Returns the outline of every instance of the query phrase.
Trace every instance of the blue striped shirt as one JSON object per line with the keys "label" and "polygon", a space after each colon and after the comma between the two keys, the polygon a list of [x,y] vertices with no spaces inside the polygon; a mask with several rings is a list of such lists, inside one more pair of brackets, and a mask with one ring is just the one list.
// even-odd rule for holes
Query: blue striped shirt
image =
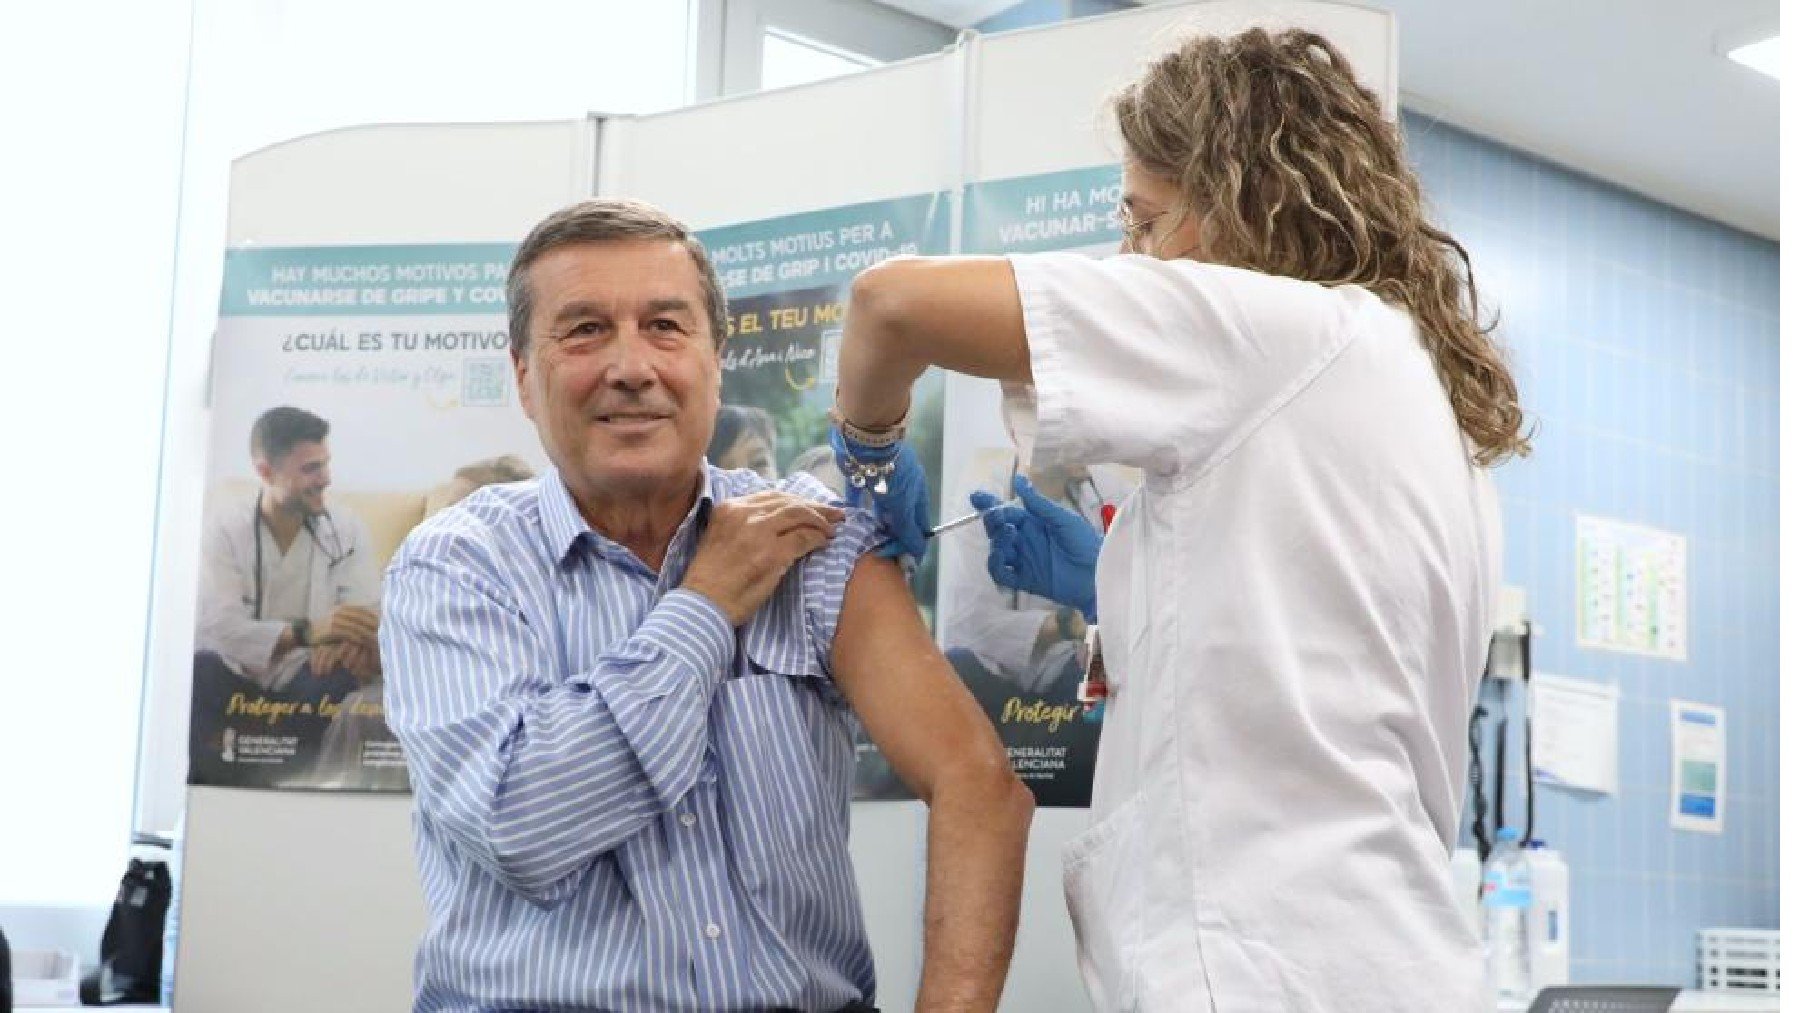
{"label": "blue striped shirt", "polygon": [[[381,636],[390,726],[404,746],[415,797],[414,824],[429,918],[415,967],[417,1011],[607,1010],[829,1010],[874,997],[874,973],[847,846],[855,719],[830,679],[829,652],[851,568],[879,539],[872,515],[851,510],[832,543],[797,563],[762,609],[738,630],[708,598],[679,588],[710,504],[770,486],[752,473],[707,468],[705,490],[672,539],[660,574],[586,525],[559,475],[479,491],[420,525],[397,553],[386,575]],[[831,498],[822,485],[802,475],[777,486],[818,500]]]}

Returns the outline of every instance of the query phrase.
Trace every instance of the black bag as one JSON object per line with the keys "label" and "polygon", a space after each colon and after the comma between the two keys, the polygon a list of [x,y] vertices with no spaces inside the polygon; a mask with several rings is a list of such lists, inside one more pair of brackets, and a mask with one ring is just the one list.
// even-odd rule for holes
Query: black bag
{"label": "black bag", "polygon": [[108,1005],[118,1003],[157,1003],[160,997],[163,932],[172,893],[170,876],[166,863],[133,858],[122,880],[101,940],[99,965],[82,982],[81,998],[84,1005]]}

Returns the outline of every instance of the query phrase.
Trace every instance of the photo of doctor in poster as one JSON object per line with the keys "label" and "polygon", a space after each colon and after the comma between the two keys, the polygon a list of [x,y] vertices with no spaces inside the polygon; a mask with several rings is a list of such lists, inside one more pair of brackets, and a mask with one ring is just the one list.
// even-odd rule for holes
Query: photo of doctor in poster
{"label": "photo of doctor in poster", "polygon": [[382,672],[377,644],[381,574],[388,556],[417,521],[490,482],[527,479],[533,472],[522,460],[508,456],[468,465],[440,485],[422,493],[337,494],[332,487],[333,428],[328,420],[303,408],[283,404],[263,411],[249,428],[246,450],[253,479],[223,478],[211,489],[203,530],[190,733],[190,783],[248,787],[405,790],[404,757],[384,721]]}
{"label": "photo of doctor in poster", "polygon": [[317,764],[326,728],[379,681],[379,578],[366,526],[356,514],[326,501],[331,479],[328,421],[304,409],[280,405],[261,414],[248,433],[248,453],[258,481],[248,488],[216,490],[204,526],[195,661],[190,763],[194,779],[210,783],[244,783],[244,776],[227,776],[226,771],[248,770],[250,780],[288,781]]}

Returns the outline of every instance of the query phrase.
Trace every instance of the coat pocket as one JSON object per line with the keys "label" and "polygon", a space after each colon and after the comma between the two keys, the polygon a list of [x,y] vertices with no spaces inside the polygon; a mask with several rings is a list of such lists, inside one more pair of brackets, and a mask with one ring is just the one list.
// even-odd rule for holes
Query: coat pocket
{"label": "coat pocket", "polygon": [[1064,846],[1063,873],[1065,896],[1076,936],[1079,969],[1097,1013],[1120,1013],[1137,1009],[1140,975],[1137,965],[1141,943],[1141,917],[1143,905],[1146,833],[1144,825],[1145,793],[1141,790],[1119,808]]}

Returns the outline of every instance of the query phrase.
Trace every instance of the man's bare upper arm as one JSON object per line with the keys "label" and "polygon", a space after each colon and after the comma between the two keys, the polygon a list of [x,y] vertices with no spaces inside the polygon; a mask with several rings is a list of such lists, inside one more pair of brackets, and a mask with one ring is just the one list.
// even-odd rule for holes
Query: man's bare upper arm
{"label": "man's bare upper arm", "polygon": [[856,564],[846,588],[840,619],[831,649],[832,670],[839,687],[889,763],[919,797],[929,802],[940,775],[948,771],[971,772],[983,765],[1006,769],[1009,760],[989,720],[949,665],[931,637],[899,567],[891,561],[867,554]]}

